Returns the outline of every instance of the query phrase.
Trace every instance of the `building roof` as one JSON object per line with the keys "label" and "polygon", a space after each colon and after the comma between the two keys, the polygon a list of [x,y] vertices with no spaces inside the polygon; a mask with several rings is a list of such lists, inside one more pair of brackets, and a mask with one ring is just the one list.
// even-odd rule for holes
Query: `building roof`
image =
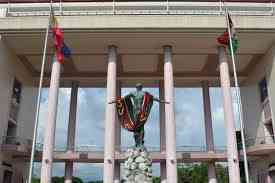
{"label": "building roof", "polygon": [[[0,0],[0,3],[48,3],[51,1],[49,0]],[[262,3],[275,2],[275,0],[222,0],[225,2],[241,2],[245,3],[249,2],[258,3]],[[104,2],[113,1],[111,0],[51,0],[54,2],[90,2]],[[190,2],[220,2],[220,0],[187,0]],[[134,1],[142,1],[140,0],[114,0],[117,2],[123,2],[129,1],[127,2]],[[151,1],[162,1],[160,0],[148,0]],[[183,1],[181,0],[173,0],[170,2],[175,1]],[[147,0],[141,0],[144,1],[149,1]]]}

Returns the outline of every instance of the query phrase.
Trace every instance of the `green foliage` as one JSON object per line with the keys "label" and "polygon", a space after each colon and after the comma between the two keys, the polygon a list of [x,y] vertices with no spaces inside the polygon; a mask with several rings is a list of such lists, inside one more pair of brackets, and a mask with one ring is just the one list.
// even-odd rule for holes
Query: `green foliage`
{"label": "green foliage", "polygon": [[[64,183],[64,177],[53,177],[52,179],[52,183]],[[73,183],[85,183],[82,181],[83,180],[77,177],[73,177]],[[32,181],[32,183],[40,183],[40,179],[36,178],[33,178]]]}
{"label": "green foliage", "polygon": [[160,177],[153,177],[153,183],[160,183],[161,181]]}
{"label": "green foliage", "polygon": [[207,173],[208,175],[207,169],[207,165],[205,164],[186,164],[188,165],[179,166],[178,169],[178,182],[181,183],[190,183],[188,182],[197,183],[207,183],[208,181]]}
{"label": "green foliage", "polygon": [[40,183],[40,179],[36,178],[32,178],[32,183]]}
{"label": "green foliage", "polygon": [[[191,183],[189,182],[196,183],[207,183],[208,181],[208,169],[207,164],[201,163],[203,164],[184,164],[183,166],[179,166],[178,169],[178,183]],[[228,183],[228,177],[226,172],[226,168],[218,164],[216,166],[217,181],[220,183]]]}
{"label": "green foliage", "polygon": [[223,165],[217,164],[216,165],[216,170],[217,182],[222,183],[228,183],[229,181],[228,173],[228,169],[227,168],[222,166]]}
{"label": "green foliage", "polygon": [[88,181],[90,182],[86,182],[89,183],[103,183],[103,181]]}

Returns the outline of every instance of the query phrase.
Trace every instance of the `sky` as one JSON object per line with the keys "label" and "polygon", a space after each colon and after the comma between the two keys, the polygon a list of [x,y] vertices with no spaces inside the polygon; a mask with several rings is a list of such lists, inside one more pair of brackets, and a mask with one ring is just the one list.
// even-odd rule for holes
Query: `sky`
{"label": "sky", "polygon": [[[76,127],[76,137],[75,142],[77,150],[103,150],[104,142],[104,134],[105,130],[104,126],[105,116],[106,88],[79,88],[78,97]],[[202,88],[175,88],[175,109],[176,131],[176,144],[178,150],[199,149],[205,147],[204,117],[203,108]],[[55,146],[55,150],[65,150],[67,141],[70,95],[71,90],[68,88],[61,88],[59,92],[58,109],[56,125]],[[212,118],[213,124],[214,142],[216,149],[225,148],[225,133],[223,117],[222,98],[220,88],[210,88],[210,94]],[[159,114],[159,105],[156,101],[152,108],[151,113],[145,126],[145,146],[150,150],[159,149],[160,143]],[[81,177],[84,181],[95,180],[101,180],[103,172],[103,164],[92,164],[76,163],[74,167],[74,176]],[[42,144],[44,134],[47,116],[48,96],[48,89],[44,88],[42,92],[41,108],[40,109],[38,135],[37,142]],[[134,143],[131,133],[123,129],[121,130],[121,146],[126,147],[131,147]],[[54,163],[53,176],[64,176],[64,163]],[[149,92],[159,99],[159,93],[157,88],[144,88],[144,90]],[[36,176],[40,175],[41,164],[36,162],[34,172]],[[159,164],[153,164],[153,171],[154,175],[159,175]],[[122,88],[122,94],[123,96],[135,89],[133,88]],[[238,128],[238,124],[236,121],[236,128]],[[236,104],[233,108],[236,109]]]}

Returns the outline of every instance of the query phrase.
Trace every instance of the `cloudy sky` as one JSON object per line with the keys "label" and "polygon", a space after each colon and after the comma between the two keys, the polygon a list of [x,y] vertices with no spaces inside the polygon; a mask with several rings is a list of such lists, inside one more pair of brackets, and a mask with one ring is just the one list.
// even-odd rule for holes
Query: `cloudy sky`
{"label": "cloudy sky", "polygon": [[[205,146],[204,118],[203,109],[202,88],[175,88],[175,95],[176,135],[177,149],[184,150],[191,148],[199,148]],[[78,149],[102,149],[104,144],[104,122],[105,114],[106,92],[106,88],[79,88],[78,97],[76,135],[76,145]],[[56,150],[65,150],[67,138],[70,96],[70,89],[62,88],[59,93],[58,109],[57,120],[55,146]],[[220,148],[225,146],[225,134],[223,118],[223,111],[221,97],[221,90],[218,88],[210,88],[211,107],[213,123],[214,141],[216,147]],[[159,125],[159,104],[155,102],[145,128],[145,145],[152,150],[160,147],[159,138],[160,134]],[[85,180],[98,180],[102,179],[102,164],[90,164],[76,163],[74,169],[74,175],[82,178]],[[42,101],[41,105],[39,125],[38,142],[43,142],[43,134],[46,123],[47,116],[48,94],[48,89],[44,89],[42,95]],[[123,129],[121,136],[121,142],[124,147],[130,146],[134,144],[132,134]],[[64,176],[64,163],[56,163],[54,166],[54,176]],[[154,88],[145,88],[144,90],[148,91],[158,98],[159,96],[158,89]],[[40,163],[36,163],[35,168],[35,175],[39,176],[40,172]],[[122,96],[135,89],[132,88],[122,88]],[[154,167],[154,174],[159,175],[159,166],[157,163]]]}

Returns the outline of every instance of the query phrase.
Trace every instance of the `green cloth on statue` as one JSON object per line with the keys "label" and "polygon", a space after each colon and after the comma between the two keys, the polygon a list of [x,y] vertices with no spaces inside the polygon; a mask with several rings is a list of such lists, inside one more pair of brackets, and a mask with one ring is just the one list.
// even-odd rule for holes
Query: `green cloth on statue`
{"label": "green cloth on statue", "polygon": [[117,107],[118,113],[122,126],[126,129],[133,132],[138,131],[139,131],[139,128],[145,124],[150,113],[153,103],[154,98],[153,97],[150,93],[141,91],[137,91],[125,96],[126,97],[118,98],[117,101]]}

